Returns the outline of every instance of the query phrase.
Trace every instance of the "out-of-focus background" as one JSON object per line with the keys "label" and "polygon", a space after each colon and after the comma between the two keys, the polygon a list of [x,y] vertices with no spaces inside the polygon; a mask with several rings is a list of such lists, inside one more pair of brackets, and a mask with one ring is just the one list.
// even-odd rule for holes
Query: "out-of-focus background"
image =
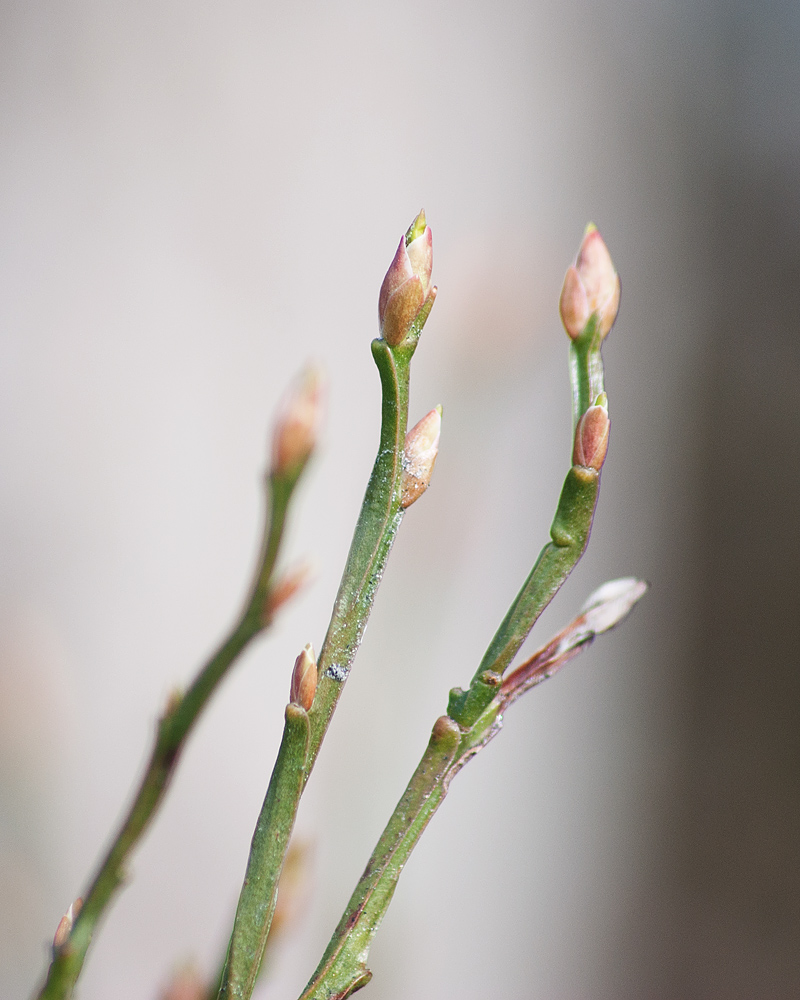
{"label": "out-of-focus background", "polygon": [[254,563],[270,420],[289,378],[311,358],[327,369],[331,389],[323,441],[296,508],[286,554],[316,560],[318,579],[235,670],[193,737],[170,795],[90,953],[81,987],[82,1000],[155,998],[175,968],[191,958],[210,973],[222,950],[277,743],[293,658],[307,640],[320,644],[377,441],[379,386],[370,356],[379,285],[401,234],[422,205],[433,227],[438,299],[413,365],[412,420],[441,401],[446,416],[433,488],[404,521],[365,642],[301,810],[299,832],[314,843],[313,891],[304,917],[258,995],[293,998],[307,979],[453,685],[465,682],[544,541],[570,452],[567,344],[556,313],[561,282],[588,219],[598,223],[622,276],[623,308],[605,351],[613,435],[590,552],[533,634],[544,641],[605,578],[636,573],[653,587],[630,621],[509,712],[502,736],[459,776],[407,868],[372,954],[372,998],[744,998],[795,995],[800,986],[800,672],[798,668],[798,295],[800,280],[800,7],[792,2],[413,2],[47,2],[0,5],[0,408],[0,996],[27,997],[43,972],[57,920],[80,890],[129,794],[170,687],[186,682],[236,612]]}

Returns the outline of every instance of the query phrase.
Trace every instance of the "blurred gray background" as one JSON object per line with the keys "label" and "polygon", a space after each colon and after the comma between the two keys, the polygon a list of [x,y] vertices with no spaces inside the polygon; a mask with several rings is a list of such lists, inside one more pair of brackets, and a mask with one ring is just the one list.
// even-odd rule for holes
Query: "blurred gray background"
{"label": "blurred gray background", "polygon": [[545,538],[570,451],[566,342],[556,311],[562,277],[590,218],[600,226],[623,279],[622,313],[605,349],[613,437],[590,551],[530,640],[545,640],[604,579],[634,573],[653,586],[629,622],[508,713],[504,733],[459,777],[408,866],[372,954],[371,998],[740,998],[795,995],[800,987],[800,681],[798,677],[798,289],[800,285],[800,8],[795,2],[417,3],[150,2],[4,2],[0,7],[0,901],[0,996],[28,997],[41,974],[58,919],[83,886],[139,772],[169,688],[187,681],[235,614],[254,562],[270,419],[288,380],[310,358],[325,366],[331,383],[324,438],[295,510],[287,555],[315,559],[318,579],[241,662],[195,733],[165,806],[90,953],[81,987],[82,1000],[155,999],[177,965],[193,958],[206,973],[218,963],[278,740],[293,658],[307,640],[320,645],[377,440],[379,389],[370,354],[379,285],[401,234],[422,205],[433,227],[439,297],[414,363],[412,420],[441,401],[446,416],[433,488],[404,521],[366,640],[300,812],[299,832],[315,843],[311,902],[259,996],[293,998],[307,979],[454,683],[465,683]]}

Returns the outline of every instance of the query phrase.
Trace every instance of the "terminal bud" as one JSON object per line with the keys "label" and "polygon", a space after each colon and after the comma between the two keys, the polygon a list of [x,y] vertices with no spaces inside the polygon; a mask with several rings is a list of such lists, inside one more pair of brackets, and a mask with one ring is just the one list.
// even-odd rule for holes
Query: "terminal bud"
{"label": "terminal bud", "polygon": [[381,335],[390,346],[397,346],[407,337],[415,321],[425,306],[435,295],[436,289],[431,286],[432,260],[432,235],[422,210],[401,240],[393,261],[383,280],[379,296],[379,323]]}
{"label": "terminal bud", "polygon": [[567,271],[560,299],[560,312],[563,324],[570,338],[575,340],[580,337],[593,313],[597,314],[598,330],[602,339],[608,334],[616,318],[620,300],[620,281],[607,248],[596,227],[591,224],[586,229],[576,261]]}
{"label": "terminal bud", "polygon": [[308,368],[288,394],[275,427],[272,446],[272,476],[298,476],[311,454],[316,444],[322,404],[323,377],[318,369]]}

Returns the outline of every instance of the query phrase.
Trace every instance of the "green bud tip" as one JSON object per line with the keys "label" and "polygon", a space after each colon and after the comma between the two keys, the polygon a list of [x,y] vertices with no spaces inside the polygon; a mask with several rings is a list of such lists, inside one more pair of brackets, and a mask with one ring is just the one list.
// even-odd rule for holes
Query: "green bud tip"
{"label": "green bud tip", "polygon": [[425,232],[427,225],[424,209],[422,209],[407,231],[405,237],[406,247]]}

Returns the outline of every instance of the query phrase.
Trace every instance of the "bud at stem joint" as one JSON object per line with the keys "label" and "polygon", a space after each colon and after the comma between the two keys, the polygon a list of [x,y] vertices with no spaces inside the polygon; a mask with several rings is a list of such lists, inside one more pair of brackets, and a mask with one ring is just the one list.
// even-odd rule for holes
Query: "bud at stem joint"
{"label": "bud at stem joint", "polygon": [[607,396],[602,392],[598,397],[596,403],[587,410],[579,421],[576,429],[572,464],[600,471],[604,463],[607,451],[610,423],[607,406]]}
{"label": "bud at stem joint", "polygon": [[313,647],[309,642],[303,649],[296,659],[293,670],[290,688],[290,702],[301,706],[305,711],[309,711],[313,703],[318,681],[318,675],[316,659]]}
{"label": "bud at stem joint", "polygon": [[432,410],[415,425],[406,435],[404,450],[402,484],[401,508],[405,509],[417,500],[428,488],[438,452],[441,424],[442,407],[440,406]]}

